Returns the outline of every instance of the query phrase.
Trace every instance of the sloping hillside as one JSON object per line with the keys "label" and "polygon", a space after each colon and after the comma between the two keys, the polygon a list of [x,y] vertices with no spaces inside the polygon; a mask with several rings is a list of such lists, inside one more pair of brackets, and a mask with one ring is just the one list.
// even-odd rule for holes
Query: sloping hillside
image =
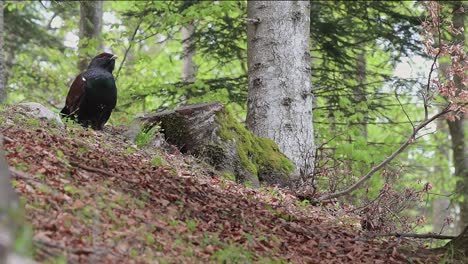
{"label": "sloping hillside", "polygon": [[223,178],[192,157],[183,156],[176,149],[164,150],[137,147],[123,137],[121,129],[109,127],[103,132],[94,132],[68,123],[66,130],[43,124],[35,120],[16,116],[7,118],[0,123],[0,131],[4,136],[8,162],[13,171],[14,185],[18,193],[24,198],[27,216],[34,229],[35,258],[41,261],[67,259],[69,263],[240,263],[262,262],[268,263],[406,263],[410,257],[403,254],[402,247],[410,250],[414,245],[402,239],[375,240],[366,238],[359,226],[359,219],[355,216],[346,216],[343,210],[315,207],[299,201],[287,192],[272,188],[256,190],[239,185]]}

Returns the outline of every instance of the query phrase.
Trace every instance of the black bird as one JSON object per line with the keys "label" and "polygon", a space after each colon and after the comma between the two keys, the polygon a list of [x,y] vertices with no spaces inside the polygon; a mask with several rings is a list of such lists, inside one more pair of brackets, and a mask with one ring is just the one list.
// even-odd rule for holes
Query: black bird
{"label": "black bird", "polygon": [[114,70],[116,56],[109,53],[101,53],[92,59],[86,71],[78,75],[73,82],[67,96],[65,106],[61,111],[61,115],[76,121],[85,127],[91,126],[94,130],[101,130],[109,118],[113,109],[115,108],[117,100],[117,90],[114,77],[111,72]]}

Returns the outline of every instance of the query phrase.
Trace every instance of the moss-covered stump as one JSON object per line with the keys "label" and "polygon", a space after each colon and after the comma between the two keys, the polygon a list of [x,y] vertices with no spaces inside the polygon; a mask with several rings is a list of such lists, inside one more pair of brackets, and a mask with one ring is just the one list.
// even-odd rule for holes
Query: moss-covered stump
{"label": "moss-covered stump", "polygon": [[196,156],[205,160],[226,176],[232,176],[238,182],[246,182],[258,187],[260,183],[277,184],[282,186],[289,185],[291,173],[295,170],[293,164],[279,150],[275,142],[269,139],[256,137],[241,124],[218,102],[190,105],[174,110],[160,112],[137,118],[144,123],[144,129],[150,129],[156,125],[160,126],[167,142],[176,145],[182,152]]}

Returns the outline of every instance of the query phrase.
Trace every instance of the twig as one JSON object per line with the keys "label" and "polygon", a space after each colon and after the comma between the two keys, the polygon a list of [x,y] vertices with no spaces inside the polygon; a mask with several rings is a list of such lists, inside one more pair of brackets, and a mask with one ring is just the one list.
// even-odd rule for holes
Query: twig
{"label": "twig", "polygon": [[4,134],[5,134],[5,132],[14,127],[14,125],[10,125],[6,127],[2,129],[1,128],[1,133]]}
{"label": "twig", "polygon": [[13,139],[10,138],[6,136],[3,136],[3,139],[5,143],[13,143],[14,142]]}
{"label": "twig", "polygon": [[99,173],[99,174],[103,174],[106,176],[114,178],[117,177],[117,176],[102,169],[92,167],[82,164],[79,163],[74,161],[69,161],[70,165],[81,168],[82,169],[92,172]]}
{"label": "twig", "polygon": [[241,18],[245,21],[247,22],[245,23],[251,23],[256,24],[261,22],[262,21],[258,18]]}
{"label": "twig", "polygon": [[395,90],[395,96],[400,106],[407,118],[407,119],[410,123],[413,129],[414,132],[415,127],[412,121],[401,102],[398,95],[397,90]]}
{"label": "twig", "polygon": [[436,193],[428,192],[428,194],[438,196],[446,197],[450,197],[456,194],[454,193],[448,194],[444,194]]}
{"label": "twig", "polygon": [[13,177],[30,182],[33,182],[39,185],[44,185],[42,182],[37,179],[32,175],[26,173],[15,169],[11,167],[10,166],[9,170]]}
{"label": "twig", "polygon": [[46,246],[50,248],[57,248],[63,250],[64,250],[69,253],[78,254],[91,254],[100,249],[96,248],[97,249],[88,248],[73,248],[67,247],[54,243],[49,242],[47,241],[36,239],[35,240],[34,238],[33,243],[37,245],[38,244],[42,246]]}
{"label": "twig", "polygon": [[129,42],[129,45],[125,51],[124,56],[121,63],[120,62],[119,68],[116,74],[115,79],[117,80],[119,76],[120,72],[127,57],[129,51],[132,46],[132,43],[136,35],[141,24],[142,20],[141,19],[135,30]]}
{"label": "twig", "polygon": [[423,137],[431,134],[435,134],[437,132],[435,131],[431,131],[433,132],[429,132],[421,135],[417,137],[416,136],[416,140]]}
{"label": "twig", "polygon": [[43,8],[44,7],[46,9],[48,9],[45,5],[42,0],[39,1],[39,2]]}
{"label": "twig", "polygon": [[378,196],[371,201],[370,201],[366,204],[360,207],[352,209],[353,210],[347,211],[350,212],[354,212],[358,211],[362,210],[361,211],[365,209],[374,203],[379,199],[381,198],[384,193],[384,192],[381,191]]}
{"label": "twig", "polygon": [[116,178],[123,179],[127,182],[134,183],[132,184],[137,183],[137,182],[129,180],[123,177],[118,177],[118,175],[113,174],[103,169],[92,167],[80,163],[73,161],[69,161],[70,165],[92,172],[98,173],[112,178]]}
{"label": "twig", "polygon": [[388,206],[384,205],[383,206],[389,213],[390,211],[391,216],[392,214],[394,218],[395,217],[400,223],[401,224],[403,225],[404,223],[405,222],[401,220],[401,218],[396,214],[398,213],[393,212]]}
{"label": "twig", "polygon": [[[141,16],[139,21],[134,31],[132,36],[129,41],[129,44],[126,50],[125,51],[124,56],[121,63],[120,62],[119,68],[116,74],[115,79],[116,80],[118,79],[119,75],[124,63],[131,48],[134,40],[139,29],[143,21],[144,17],[145,16]],[[146,9],[146,7],[148,4],[148,2],[147,1],[145,8],[143,9]]]}
{"label": "twig", "polygon": [[[426,87],[426,92],[423,96],[424,106],[425,116],[425,120],[429,119],[428,118],[428,105],[427,103],[429,95],[430,89],[430,85],[432,77],[432,73],[434,72],[434,68],[440,55],[442,51],[442,47],[439,47],[438,53],[436,55],[433,60],[430,71],[429,72],[428,81]],[[437,25],[438,34],[438,38],[439,46],[441,43],[441,36],[440,23],[439,21]],[[439,14],[438,17],[440,17]]]}
{"label": "twig", "polygon": [[388,233],[384,234],[379,234],[367,235],[365,236],[369,238],[380,237],[390,237],[388,236],[401,237],[417,238],[421,239],[440,239],[444,240],[449,239],[453,239],[457,237],[455,236],[443,235],[433,234],[435,233],[420,234],[400,233]]}

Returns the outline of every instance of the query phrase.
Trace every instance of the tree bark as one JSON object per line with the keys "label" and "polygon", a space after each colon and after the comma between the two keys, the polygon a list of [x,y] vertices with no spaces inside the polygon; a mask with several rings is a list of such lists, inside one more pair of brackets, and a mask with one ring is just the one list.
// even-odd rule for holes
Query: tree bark
{"label": "tree bark", "polygon": [[309,1],[248,1],[248,24],[247,31],[249,86],[246,123],[248,127],[255,135],[272,139],[277,143],[280,149],[296,165],[295,176],[306,176],[313,173],[314,141],[312,115],[311,70],[309,49],[310,33]]}
{"label": "tree bark", "polygon": [[[468,156],[466,144],[465,130],[466,126],[464,116],[461,112],[456,119],[452,121],[451,120],[447,120],[452,143],[453,161],[455,170],[455,174],[460,180],[457,184],[457,192],[465,198],[460,203],[460,221],[459,226],[462,227],[468,226]],[[461,10],[463,6],[462,2],[458,1],[453,3],[453,23],[456,28],[465,28],[465,13]],[[465,43],[465,38],[464,34],[454,35],[455,42],[460,43]],[[456,76],[454,78],[455,84],[459,87],[463,86],[460,77]]]}
{"label": "tree bark", "polygon": [[22,209],[20,208],[18,198],[11,184],[9,167],[5,159],[3,148],[3,138],[0,134],[0,263],[11,264],[35,264],[36,262],[28,258],[16,254],[12,250],[16,234],[21,225],[24,221],[24,215]]}
{"label": "tree bark", "polygon": [[453,121],[447,120],[451,137],[452,146],[453,162],[455,170],[455,176],[461,180],[457,183],[457,193],[465,197],[460,203],[460,222],[459,226],[462,227],[468,225],[468,160],[466,147],[465,128],[465,121],[462,115],[460,115],[460,119],[457,119]]}
{"label": "tree bark", "polygon": [[[450,146],[447,127],[444,119],[438,119],[436,124],[438,133],[435,140],[439,143],[436,150],[437,162],[433,165],[434,174],[439,180],[434,184],[442,186],[439,191],[443,194],[448,194],[445,196],[434,196],[432,203],[432,229],[434,233],[445,235],[449,235],[460,232],[452,225],[448,225],[446,219],[450,214],[450,209],[451,205],[449,196],[450,192],[443,187],[443,181],[448,177],[447,172],[449,168],[450,152]],[[441,64],[441,68],[443,68],[443,64]]]}
{"label": "tree bark", "polygon": [[[91,57],[92,57],[101,52],[96,52],[97,49],[101,49],[102,47],[101,39],[100,38],[102,30],[103,2],[101,1],[80,1],[80,22],[79,29],[80,27],[79,38],[80,36],[79,45],[79,58],[78,67],[80,71],[84,71],[87,67]],[[92,52],[90,51],[94,48]]]}
{"label": "tree bark", "polygon": [[18,205],[17,197],[12,188],[9,175],[9,168],[5,160],[3,149],[3,138],[0,134],[0,263],[6,263],[8,258],[11,253],[11,248],[14,242],[14,235],[12,231],[14,222],[11,218],[10,212],[12,208],[16,208]]}
{"label": "tree bark", "polygon": [[[356,75],[357,85],[353,90],[353,94],[356,104],[367,101],[365,85],[367,78],[366,72],[367,68],[367,63],[366,56],[365,45],[361,45],[362,50],[360,52],[357,57],[356,64]],[[362,136],[367,139],[367,125],[366,125],[368,117],[368,112],[365,110],[358,109],[358,111],[362,111],[363,116],[365,120],[362,120],[362,125],[359,126],[362,132]]]}
{"label": "tree bark", "polygon": [[1,103],[6,100],[7,96],[5,72],[6,70],[5,66],[4,47],[4,11],[3,13],[4,7],[4,1],[0,1],[0,103]]}
{"label": "tree bark", "polygon": [[183,57],[182,59],[183,63],[182,68],[182,81],[191,83],[195,82],[196,72],[196,65],[192,58],[195,56],[195,48],[193,39],[193,35],[195,31],[195,21],[191,20],[187,25],[183,26],[181,30],[182,36]]}

